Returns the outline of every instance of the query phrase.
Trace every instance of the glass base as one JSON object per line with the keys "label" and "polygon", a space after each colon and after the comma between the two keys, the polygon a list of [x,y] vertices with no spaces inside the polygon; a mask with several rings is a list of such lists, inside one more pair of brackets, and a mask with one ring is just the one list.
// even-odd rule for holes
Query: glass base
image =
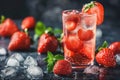
{"label": "glass base", "polygon": [[83,70],[89,66],[94,65],[93,61],[91,64],[87,65],[72,65],[73,72],[74,71],[85,71]]}

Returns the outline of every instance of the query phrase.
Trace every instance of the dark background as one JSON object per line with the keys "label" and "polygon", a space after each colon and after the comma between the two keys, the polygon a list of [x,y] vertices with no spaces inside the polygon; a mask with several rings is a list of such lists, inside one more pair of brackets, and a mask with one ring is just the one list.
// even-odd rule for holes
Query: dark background
{"label": "dark background", "polygon": [[[86,3],[92,1],[90,0],[0,0],[0,15],[6,15],[4,16],[9,17],[13,19],[22,19],[27,16],[31,15],[35,17],[38,20],[42,21],[46,23],[46,25],[50,26],[61,27],[61,16],[62,10],[67,9],[81,9],[82,6]],[[120,18],[119,12],[120,14],[120,8],[119,10],[120,6],[120,0],[96,0],[100,2],[104,5],[105,11],[105,21],[103,22],[107,21],[111,21],[109,22],[115,21],[116,23],[116,24],[120,22],[119,16]]]}

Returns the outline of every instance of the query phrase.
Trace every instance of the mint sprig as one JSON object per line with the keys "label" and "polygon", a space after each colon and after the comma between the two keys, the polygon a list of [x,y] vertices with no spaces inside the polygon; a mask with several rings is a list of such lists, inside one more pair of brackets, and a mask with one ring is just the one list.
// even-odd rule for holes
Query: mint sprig
{"label": "mint sprig", "polygon": [[45,24],[43,22],[39,21],[38,21],[35,26],[35,34],[41,36],[39,35],[43,34],[46,28]]}
{"label": "mint sprig", "polygon": [[48,73],[49,73],[53,71],[54,64],[55,66],[56,61],[64,59],[64,56],[60,54],[53,55],[51,51],[50,53],[48,50],[47,54],[47,58],[46,56],[45,60],[47,63],[47,69]]}
{"label": "mint sprig", "polygon": [[107,48],[108,46],[108,42],[106,41],[104,41],[101,46],[100,45],[96,51],[95,50],[96,53],[103,49],[103,48]]}
{"label": "mint sprig", "polygon": [[34,37],[34,41],[36,41],[39,37],[40,36],[44,33],[46,33],[56,35],[60,35],[62,32],[62,30],[58,28],[53,29],[55,28],[52,27],[49,27],[44,24],[43,22],[39,21],[38,21],[35,26],[35,28],[34,33],[35,31]]}

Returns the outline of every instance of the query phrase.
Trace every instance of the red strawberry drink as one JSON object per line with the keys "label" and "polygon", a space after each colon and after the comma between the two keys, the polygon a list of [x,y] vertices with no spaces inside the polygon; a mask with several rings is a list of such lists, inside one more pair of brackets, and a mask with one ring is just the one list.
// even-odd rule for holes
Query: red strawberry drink
{"label": "red strawberry drink", "polygon": [[77,68],[83,68],[89,65],[93,64],[94,56],[95,52],[95,48],[96,32],[96,16],[95,14],[91,14],[81,13],[80,11],[74,10],[65,10],[65,12],[64,10],[62,14],[63,24],[63,31],[64,35],[63,40],[64,52],[65,60],[69,61],[72,65],[72,67],[76,69]]}

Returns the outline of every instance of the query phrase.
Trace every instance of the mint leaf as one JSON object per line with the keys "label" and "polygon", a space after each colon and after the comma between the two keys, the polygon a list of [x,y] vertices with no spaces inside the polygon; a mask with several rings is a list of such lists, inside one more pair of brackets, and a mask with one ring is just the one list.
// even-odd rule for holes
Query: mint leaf
{"label": "mint leaf", "polygon": [[103,49],[104,48],[108,47],[108,42],[106,41],[104,41],[102,45]]}
{"label": "mint leaf", "polygon": [[52,72],[54,64],[54,55],[50,52],[48,50],[47,55],[47,56],[45,60],[47,63],[47,70],[49,73]]}
{"label": "mint leaf", "polygon": [[59,36],[62,32],[62,30],[58,28],[53,29],[52,27],[47,27],[45,31],[45,33],[50,33],[51,34],[58,35],[59,33]]}
{"label": "mint leaf", "polygon": [[39,37],[40,36],[45,32],[46,27],[44,23],[40,21],[38,21],[35,26],[34,33],[35,31],[34,37],[34,41],[36,41]]}
{"label": "mint leaf", "polygon": [[39,35],[39,36],[43,34],[46,28],[45,24],[43,22],[39,21],[38,21],[35,26],[35,34]]}
{"label": "mint leaf", "polygon": [[63,57],[65,56],[59,54],[55,55],[55,57],[56,60],[61,60],[65,58]]}
{"label": "mint leaf", "polygon": [[45,31],[45,33],[53,34],[53,28],[51,27],[47,27]]}
{"label": "mint leaf", "polygon": [[54,34],[62,34],[62,30],[57,28],[54,29]]}
{"label": "mint leaf", "polygon": [[53,52],[48,51],[47,54],[49,59],[53,59],[54,57],[55,56],[51,53]]}
{"label": "mint leaf", "polygon": [[[44,23],[40,21],[38,21],[35,26],[34,33],[35,31],[34,37],[34,41],[38,40],[38,39],[43,33],[47,33],[51,35],[57,36],[61,34],[62,32],[62,30],[58,28],[53,29],[52,27],[46,27]],[[61,38],[57,38],[60,39],[61,41]]]}
{"label": "mint leaf", "polygon": [[47,69],[48,73],[52,72],[54,65],[53,61],[52,63],[48,63],[47,65]]}

